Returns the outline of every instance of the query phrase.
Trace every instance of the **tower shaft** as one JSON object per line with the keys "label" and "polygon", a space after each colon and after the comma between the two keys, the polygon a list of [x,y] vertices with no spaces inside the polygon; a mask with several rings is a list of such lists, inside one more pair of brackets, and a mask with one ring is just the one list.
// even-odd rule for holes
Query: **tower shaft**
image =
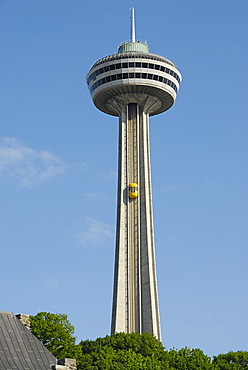
{"label": "tower shaft", "polygon": [[103,112],[115,116],[119,116],[119,145],[117,218],[114,286],[111,333],[122,332],[128,333],[135,332],[141,333],[148,332],[161,340],[160,322],[155,261],[150,162],[149,135],[149,117],[162,113],[169,109],[175,102],[180,85],[182,77],[175,65],[169,60],[161,56],[149,53],[148,44],[136,40],[134,18],[134,10],[132,7],[131,38],[130,42],[124,42],[118,48],[118,53],[100,59],[93,65],[86,77],[89,90],[93,101],[96,107]]}
{"label": "tower shaft", "polygon": [[[151,105],[148,98],[147,103],[140,105],[136,103],[126,104],[119,104],[119,148],[118,181],[117,226],[114,290],[111,332],[140,332],[138,333],[149,332],[161,340],[158,300],[155,259],[153,223],[150,165],[149,132],[149,115],[146,108]],[[138,184],[139,196],[133,199],[129,197],[129,186],[132,182]]]}

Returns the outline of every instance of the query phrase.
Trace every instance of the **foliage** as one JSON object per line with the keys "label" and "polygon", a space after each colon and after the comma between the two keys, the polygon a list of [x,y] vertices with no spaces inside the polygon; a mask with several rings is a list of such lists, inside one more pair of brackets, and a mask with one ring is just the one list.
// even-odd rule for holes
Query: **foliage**
{"label": "foliage", "polygon": [[214,356],[213,363],[217,365],[217,369],[220,370],[248,370],[248,351],[239,351],[235,352],[229,352],[226,354],[221,354],[217,356]]}
{"label": "foliage", "polygon": [[123,370],[138,370],[136,369],[158,370],[162,369],[160,361],[163,357],[164,353],[164,349],[162,345],[158,340],[148,333],[141,334],[135,333],[128,334],[122,333],[118,333],[111,336],[107,336],[103,338],[98,338],[94,341],[89,340],[81,341],[79,345],[81,346],[83,355],[81,361],[79,369],[103,369],[116,370],[114,369]]}
{"label": "foliage", "polygon": [[66,357],[70,358],[74,358],[79,357],[81,353],[79,348],[76,344],[76,337],[73,335],[75,330],[68,319],[67,315],[63,314],[54,314],[46,312],[41,312],[34,316],[30,316],[31,331],[46,347],[56,358],[61,359]]}
{"label": "foliage", "polygon": [[159,341],[149,333],[144,333],[141,335],[137,333],[125,334],[127,333],[116,333],[116,334],[102,338],[98,338],[94,341],[87,340],[85,341],[81,341],[80,344],[82,348],[82,353],[88,353],[105,346],[111,347],[115,350],[132,350],[133,352],[141,354],[143,356],[147,356],[156,355],[157,357],[162,356],[164,352],[164,348],[161,342]]}
{"label": "foliage", "polygon": [[210,357],[206,356],[200,349],[191,349],[186,347],[179,350],[171,349],[170,351],[166,351],[166,357],[169,370],[199,370],[197,369],[206,370],[210,370],[215,368],[212,366]]}
{"label": "foliage", "polygon": [[248,352],[237,351],[215,356],[212,360],[199,349],[191,349],[186,347],[179,350],[173,349],[169,350],[165,350],[161,342],[148,333],[139,334],[135,333],[127,334],[123,333],[119,333],[94,340],[85,340],[76,345],[76,338],[74,335],[74,328],[68,320],[67,315],[61,314],[54,314],[42,312],[30,317],[31,325],[31,329],[34,335],[59,359],[66,357],[77,359],[77,369],[80,370],[248,370]]}
{"label": "foliage", "polygon": [[81,341],[79,345],[82,347],[82,357],[78,369],[83,370],[125,370],[218,370],[248,370],[248,352],[230,352],[229,354],[216,356],[213,361],[199,349],[191,349],[186,347],[179,350],[173,349],[169,350],[165,350],[160,342],[154,337],[148,333],[140,334],[134,333],[128,334],[122,333],[118,333],[113,335],[102,338],[97,338],[95,341],[91,340]]}
{"label": "foliage", "polygon": [[141,370],[145,369],[158,370],[212,370],[216,368],[211,364],[211,359],[207,356],[199,349],[194,349],[184,348],[180,350],[173,349],[169,351],[165,351],[161,343],[154,337],[148,333],[140,334],[134,333],[128,334],[122,333],[118,333],[111,336],[107,336],[104,338],[99,338],[94,341],[81,341],[80,345],[82,348],[83,355],[80,369],[86,370],[91,369],[104,369],[111,370],[120,369]]}

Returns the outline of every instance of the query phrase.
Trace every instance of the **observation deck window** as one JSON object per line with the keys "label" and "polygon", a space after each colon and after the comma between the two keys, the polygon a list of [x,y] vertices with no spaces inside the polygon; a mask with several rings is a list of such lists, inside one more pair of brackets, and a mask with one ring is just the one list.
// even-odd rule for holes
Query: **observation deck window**
{"label": "observation deck window", "polygon": [[140,78],[139,76],[143,75],[142,76],[142,78],[146,78],[147,75],[149,79],[159,81],[170,86],[177,92],[178,90],[177,86],[173,82],[168,79],[161,76],[143,73],[122,73],[124,74],[119,73],[118,75],[113,75],[105,77],[104,77],[98,81],[97,81],[91,86],[90,90],[91,94],[97,87],[110,81],[120,80],[123,79],[121,78],[126,79],[128,75],[129,78]]}
{"label": "observation deck window", "polygon": [[[97,76],[105,72],[112,71],[116,69],[126,68],[130,67],[147,68],[159,70],[161,70],[161,72],[164,72],[174,77],[179,83],[180,85],[181,80],[179,76],[177,73],[170,69],[165,67],[158,64],[138,62],[125,62],[123,63],[111,64],[103,67],[95,71],[88,77],[87,81],[88,85],[92,80],[95,80]],[[141,78],[146,78],[144,77],[143,77]]]}
{"label": "observation deck window", "polygon": [[[130,73],[126,72],[127,73],[111,74],[108,76],[102,78],[93,83],[90,89],[91,94],[95,89],[103,84],[113,81],[130,78],[130,79],[137,78],[148,79],[162,82],[163,83],[172,87],[176,93],[178,90],[178,88],[174,82],[169,79],[156,74],[142,73],[138,72],[134,73]],[[91,81],[93,74],[95,77],[96,72],[94,72],[89,78]],[[178,78],[180,77],[178,76],[174,73]]]}

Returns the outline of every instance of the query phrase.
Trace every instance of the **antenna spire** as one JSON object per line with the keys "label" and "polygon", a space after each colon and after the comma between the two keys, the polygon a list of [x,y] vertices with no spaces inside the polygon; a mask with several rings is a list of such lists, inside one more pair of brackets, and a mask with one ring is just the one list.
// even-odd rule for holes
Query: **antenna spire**
{"label": "antenna spire", "polygon": [[135,24],[134,11],[134,7],[132,7],[131,10],[131,42],[134,43],[136,42],[135,31]]}

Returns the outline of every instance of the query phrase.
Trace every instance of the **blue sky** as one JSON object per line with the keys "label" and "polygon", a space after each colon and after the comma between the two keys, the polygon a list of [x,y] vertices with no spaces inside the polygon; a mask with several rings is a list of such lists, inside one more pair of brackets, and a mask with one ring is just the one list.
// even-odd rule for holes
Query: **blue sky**
{"label": "blue sky", "polygon": [[151,152],[156,252],[163,344],[167,348],[188,346],[201,349],[210,356],[234,350],[246,350],[248,341],[247,262],[248,181],[247,174],[248,155],[247,142],[247,27],[248,5],[247,0],[141,0],[128,1],[38,0],[0,0],[1,33],[0,38],[1,58],[0,62],[1,96],[0,100],[1,140],[1,235],[0,310],[34,314],[41,311],[66,313],[75,327],[78,339],[93,339],[110,333],[115,238],[117,150],[118,119],[104,114],[93,106],[85,81],[85,76],[95,61],[107,55],[116,53],[118,45],[130,37],[130,7],[135,6],[137,39],[148,41],[151,52],[165,56],[174,62],[184,77],[175,106],[167,112],[151,118]]}

